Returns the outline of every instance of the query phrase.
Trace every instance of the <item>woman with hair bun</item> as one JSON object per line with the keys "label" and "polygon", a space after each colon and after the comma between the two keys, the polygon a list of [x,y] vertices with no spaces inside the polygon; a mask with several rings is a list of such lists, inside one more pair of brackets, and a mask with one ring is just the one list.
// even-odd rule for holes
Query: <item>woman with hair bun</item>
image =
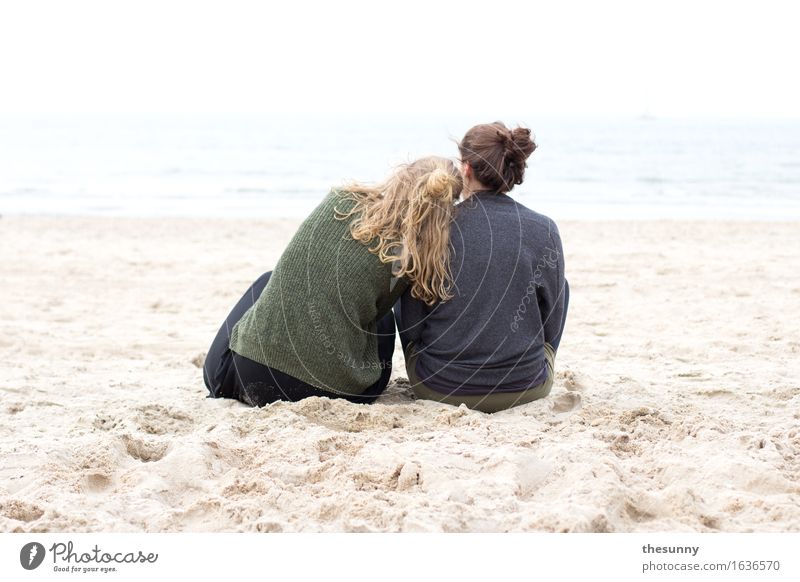
{"label": "woman with hair bun", "polygon": [[405,293],[395,310],[409,378],[415,396],[492,413],[548,396],[553,383],[555,358],[565,323],[569,291],[564,272],[563,250],[558,228],[551,219],[528,208],[508,196],[513,187],[522,183],[528,157],[537,149],[529,129],[521,127],[510,129],[500,121],[471,127],[459,144],[465,201],[457,206],[450,237],[453,277],[452,298],[429,305]]}
{"label": "woman with hair bun", "polygon": [[311,396],[341,397],[354,402],[372,403],[383,391],[389,382],[396,330],[390,309],[404,291],[425,305],[449,298],[449,235],[455,201],[459,198],[463,183],[460,171],[450,160],[429,156],[401,166],[384,182],[374,185],[356,183],[332,191],[298,229],[272,272],[265,273],[247,290],[222,325],[209,350],[202,372],[211,397],[234,398],[254,407],[278,400],[298,400]]}

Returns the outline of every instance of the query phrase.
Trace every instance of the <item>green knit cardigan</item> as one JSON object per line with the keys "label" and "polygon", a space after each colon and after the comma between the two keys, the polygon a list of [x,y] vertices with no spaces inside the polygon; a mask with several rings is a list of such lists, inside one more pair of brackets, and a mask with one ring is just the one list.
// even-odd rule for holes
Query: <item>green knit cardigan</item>
{"label": "green knit cardigan", "polygon": [[335,210],[349,211],[355,203],[341,191],[333,190],[301,225],[279,260],[262,294],[234,327],[230,339],[230,349],[240,355],[280,371],[318,388],[336,394],[360,395],[381,376],[381,363],[378,357],[376,329],[378,321],[388,313],[408,284],[406,280],[393,277],[391,265],[383,263],[364,244],[353,239],[349,231],[350,219],[343,220],[335,218]]}

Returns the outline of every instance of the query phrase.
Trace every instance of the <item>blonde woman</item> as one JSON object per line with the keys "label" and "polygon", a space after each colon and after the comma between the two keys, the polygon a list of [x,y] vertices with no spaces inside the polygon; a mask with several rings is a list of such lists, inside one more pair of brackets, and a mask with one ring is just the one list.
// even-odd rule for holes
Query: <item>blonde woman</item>
{"label": "blonde woman", "polygon": [[391,308],[406,289],[415,298],[429,305],[449,297],[449,234],[454,205],[462,190],[462,175],[453,163],[445,158],[428,157],[400,167],[382,183],[372,186],[358,183],[332,190],[299,228],[272,272],[265,273],[250,287],[225,320],[211,346],[204,365],[204,380],[211,397],[233,398],[255,407],[279,400],[298,400],[311,396],[341,397],[354,402],[372,403],[388,385],[395,340],[395,328]]}

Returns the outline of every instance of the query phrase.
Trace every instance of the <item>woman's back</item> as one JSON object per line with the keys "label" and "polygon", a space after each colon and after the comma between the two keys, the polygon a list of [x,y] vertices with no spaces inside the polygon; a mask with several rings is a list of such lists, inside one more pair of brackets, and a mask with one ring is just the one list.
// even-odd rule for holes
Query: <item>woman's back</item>
{"label": "woman's back", "polygon": [[418,374],[429,387],[455,394],[474,394],[522,390],[542,382],[548,376],[543,345],[560,335],[563,311],[564,265],[562,245],[557,227],[551,219],[533,211],[504,194],[477,192],[457,207],[455,222],[451,230],[451,266],[454,282],[452,298],[429,308],[407,296],[402,299],[403,322],[418,322],[418,329],[404,330],[418,351],[417,366]]}
{"label": "woman's back", "polygon": [[353,402],[371,403],[384,391],[390,379],[395,341],[395,328],[391,308],[407,285],[415,296],[430,303],[447,297],[449,236],[454,207],[463,186],[462,176],[452,161],[430,155],[399,166],[383,181],[371,184],[353,182],[330,193],[300,226],[273,270],[262,274],[244,293],[223,322],[210,347],[203,366],[204,381],[211,397],[235,398],[254,407],[279,400],[297,401],[309,397],[340,397]]}
{"label": "woman's back", "polygon": [[233,329],[230,345],[233,351],[252,360],[281,371],[321,389],[357,394],[380,376],[375,333],[377,319],[388,311],[405,287],[405,283],[391,276],[391,265],[383,263],[363,244],[349,236],[349,220],[334,220],[335,211],[346,212],[355,204],[341,192],[333,191],[302,224],[282,255],[268,284],[259,298]]}

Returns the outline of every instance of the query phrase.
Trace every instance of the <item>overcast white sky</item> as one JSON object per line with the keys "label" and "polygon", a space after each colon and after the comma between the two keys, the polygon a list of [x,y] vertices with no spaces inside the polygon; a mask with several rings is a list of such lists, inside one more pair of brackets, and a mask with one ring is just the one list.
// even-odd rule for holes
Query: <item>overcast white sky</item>
{"label": "overcast white sky", "polygon": [[638,115],[644,113],[667,116],[800,117],[800,82],[798,74],[800,3],[763,0],[750,2],[684,1],[475,1],[395,0],[391,2],[343,0],[319,2],[168,1],[0,0],[0,113],[35,112],[386,112],[495,114]]}

